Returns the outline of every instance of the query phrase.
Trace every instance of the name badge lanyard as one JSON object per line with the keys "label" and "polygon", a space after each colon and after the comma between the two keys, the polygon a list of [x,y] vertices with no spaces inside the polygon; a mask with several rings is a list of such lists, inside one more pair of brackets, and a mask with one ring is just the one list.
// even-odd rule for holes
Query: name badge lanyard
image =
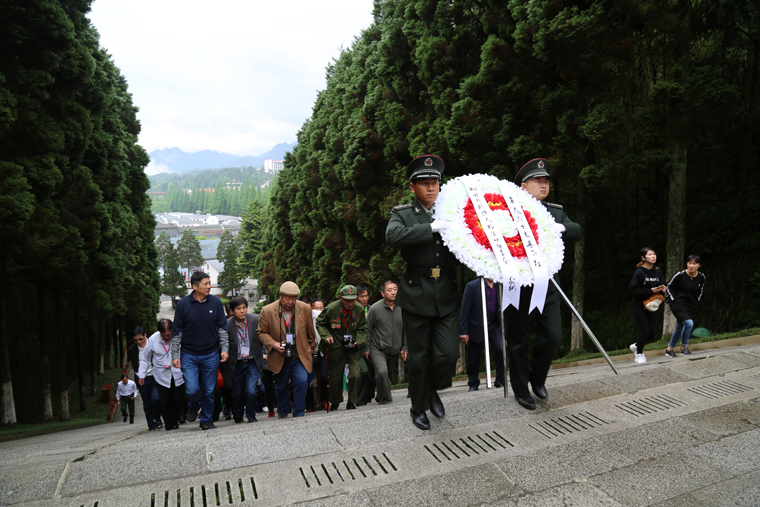
{"label": "name badge lanyard", "polygon": [[247,330],[248,320],[245,318],[244,335],[241,335],[239,328],[236,324],[235,326],[238,336],[243,343],[241,347],[240,354],[241,358],[247,358],[249,354],[248,353],[249,350],[247,338],[248,336]]}
{"label": "name badge lanyard", "polygon": [[171,346],[167,349],[162,340],[161,345],[167,355],[167,359],[164,359],[164,368],[170,368],[171,366],[171,360],[169,356],[169,353]]}
{"label": "name badge lanyard", "polygon": [[[286,316],[283,316],[281,303],[279,309],[280,327],[279,331],[280,344],[282,345],[283,341],[282,340],[282,324],[285,323],[286,327],[286,333],[291,330],[291,324],[292,326],[295,310],[294,308],[289,321],[285,321]],[[295,344],[295,339],[294,342]]]}

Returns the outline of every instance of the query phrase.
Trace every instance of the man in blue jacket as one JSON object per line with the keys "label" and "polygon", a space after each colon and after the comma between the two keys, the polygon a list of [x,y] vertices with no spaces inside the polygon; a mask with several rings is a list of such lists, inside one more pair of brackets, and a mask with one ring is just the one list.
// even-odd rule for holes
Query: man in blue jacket
{"label": "man in blue jacket", "polygon": [[214,405],[214,394],[220,361],[227,362],[229,342],[226,313],[220,299],[210,294],[211,286],[209,274],[201,272],[194,272],[191,278],[192,293],[180,300],[177,304],[172,328],[171,349],[172,365],[182,370],[189,409],[187,421],[195,422],[200,406],[200,430],[216,429],[212,421],[212,416]]}
{"label": "man in blue jacket", "polygon": [[[481,356],[484,346],[483,306],[481,288],[481,277],[466,283],[463,297],[460,320],[460,340],[467,345],[467,368],[469,391],[477,391],[480,383],[479,372]],[[504,363],[502,351],[502,335],[498,293],[501,284],[496,284],[490,279],[485,279],[486,309],[486,315],[488,327],[488,342],[494,351],[491,355],[491,364],[496,363],[496,379],[494,385],[497,388],[503,387],[504,379]]]}

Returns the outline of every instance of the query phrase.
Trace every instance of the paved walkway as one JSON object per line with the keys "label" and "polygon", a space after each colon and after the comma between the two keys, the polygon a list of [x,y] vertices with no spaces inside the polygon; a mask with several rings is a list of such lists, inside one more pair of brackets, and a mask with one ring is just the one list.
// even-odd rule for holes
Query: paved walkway
{"label": "paved walkway", "polygon": [[148,432],[142,418],[133,425],[120,422],[0,444],[0,501],[1,505],[116,507],[133,506],[271,506],[303,503],[324,506],[601,506],[760,506],[760,344],[695,352],[691,357],[651,357],[646,365],[633,365],[632,357],[618,356],[619,377],[604,364],[553,370],[547,382],[550,398],[534,411],[526,411],[497,389],[469,393],[463,382],[441,393],[448,416],[440,420],[431,417],[432,429],[426,433],[411,426],[408,401],[399,390],[392,405],[380,406],[374,403],[351,412],[315,413],[296,420],[263,419],[255,424],[220,423],[218,430],[203,432],[190,422],[174,432]]}

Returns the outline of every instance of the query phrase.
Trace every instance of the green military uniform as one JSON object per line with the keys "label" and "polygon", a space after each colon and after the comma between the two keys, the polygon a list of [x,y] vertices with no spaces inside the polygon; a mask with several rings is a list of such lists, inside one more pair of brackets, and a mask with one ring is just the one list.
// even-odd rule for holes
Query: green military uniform
{"label": "green military uniform", "polygon": [[[455,281],[456,258],[443,243],[440,234],[431,232],[432,212],[415,200],[411,203],[393,208],[386,231],[386,241],[388,245],[399,250],[406,263],[405,270],[401,278],[396,302],[403,310],[403,322],[408,344],[407,371],[413,411],[420,414],[429,409],[432,392],[451,386],[453,369],[459,354],[458,324],[459,296]],[[411,177],[424,177],[414,173]]]}
{"label": "green military uniform", "polygon": [[408,351],[403,325],[402,308],[395,303],[392,310],[385,300],[381,299],[371,306],[367,315],[366,338],[364,352],[370,352],[370,359],[376,376],[377,390],[377,401],[382,404],[392,402],[391,385],[398,381],[398,356],[401,351]]}
{"label": "green military uniform", "polygon": [[[555,286],[550,281],[543,311],[540,314],[536,308],[529,315],[528,311],[534,286],[521,287],[519,310],[511,306],[505,311],[510,381],[515,396],[519,398],[529,398],[528,383],[534,386],[544,386],[547,375],[561,338],[560,296]],[[564,212],[562,205],[541,202],[557,223],[564,225],[566,230],[563,234],[563,240],[576,241],[582,238],[582,229],[580,225],[570,220]],[[535,159],[524,166],[517,174],[516,183],[519,184],[533,177],[548,176],[549,164],[545,159]],[[528,358],[529,338],[535,327],[536,333],[536,341]],[[554,275],[555,281],[559,282],[558,273]]]}
{"label": "green military uniform", "polygon": [[[329,374],[330,404],[336,406],[343,401],[343,385],[342,381],[345,365],[348,364],[349,371],[348,378],[349,402],[355,406],[358,401],[357,389],[360,370],[360,359],[364,348],[366,319],[364,307],[358,303],[354,303],[352,311],[344,316],[342,300],[338,300],[331,303],[321,312],[316,321],[317,331],[321,337],[320,350],[327,357],[329,347]],[[350,335],[355,338],[356,348],[347,348],[344,344],[344,335]],[[330,335],[333,339],[333,344],[328,344],[324,339]]]}

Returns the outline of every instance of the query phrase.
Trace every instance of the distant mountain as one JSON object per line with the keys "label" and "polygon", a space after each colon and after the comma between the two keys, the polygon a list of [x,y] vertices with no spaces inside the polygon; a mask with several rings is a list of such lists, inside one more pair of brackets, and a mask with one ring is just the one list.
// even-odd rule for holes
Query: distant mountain
{"label": "distant mountain", "polygon": [[187,153],[176,147],[153,151],[149,154],[151,162],[148,168],[149,174],[155,174],[163,172],[169,172],[182,173],[194,170],[249,166],[256,167],[263,166],[265,159],[283,160],[286,152],[291,151],[297,143],[290,144],[286,143],[279,143],[270,150],[258,156],[241,156],[213,151],[205,150],[192,153]]}

